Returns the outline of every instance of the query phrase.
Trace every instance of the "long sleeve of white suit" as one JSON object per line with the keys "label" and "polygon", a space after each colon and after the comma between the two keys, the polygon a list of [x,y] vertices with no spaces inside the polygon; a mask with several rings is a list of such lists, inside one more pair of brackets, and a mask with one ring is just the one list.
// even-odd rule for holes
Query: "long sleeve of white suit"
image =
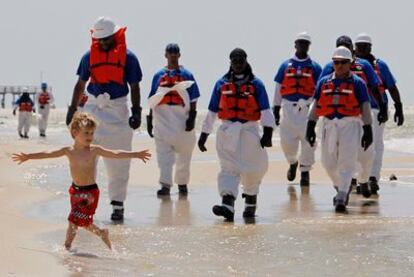
{"label": "long sleeve of white suit", "polygon": [[276,83],[275,88],[275,92],[273,102],[273,106],[281,106],[282,98],[280,91],[281,89],[281,84],[277,82]]}
{"label": "long sleeve of white suit", "polygon": [[49,92],[49,103],[52,105],[56,104],[55,103],[55,101],[54,96],[52,92]]}
{"label": "long sleeve of white suit", "polygon": [[260,122],[263,127],[270,127],[274,129],[276,128],[275,119],[273,113],[271,109],[266,109],[261,111],[261,117]]}
{"label": "long sleeve of white suit", "polygon": [[202,132],[209,134],[212,132],[214,125],[215,122],[217,118],[217,114],[216,112],[208,111],[208,112],[205,119],[204,120],[202,126]]}

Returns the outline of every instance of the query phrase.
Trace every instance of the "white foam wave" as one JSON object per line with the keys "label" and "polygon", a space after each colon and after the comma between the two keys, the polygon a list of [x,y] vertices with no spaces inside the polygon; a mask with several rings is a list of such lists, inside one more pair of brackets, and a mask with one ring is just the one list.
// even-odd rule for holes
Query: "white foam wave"
{"label": "white foam wave", "polygon": [[414,142],[413,138],[391,138],[393,139],[386,140],[385,143],[385,149],[399,152],[414,154]]}

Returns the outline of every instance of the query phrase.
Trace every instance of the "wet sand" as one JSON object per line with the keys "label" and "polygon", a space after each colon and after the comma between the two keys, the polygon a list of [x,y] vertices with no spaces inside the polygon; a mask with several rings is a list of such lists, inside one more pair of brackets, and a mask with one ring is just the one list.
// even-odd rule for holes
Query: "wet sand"
{"label": "wet sand", "polygon": [[[96,217],[99,225],[109,227],[116,252],[108,252],[102,242],[83,231],[74,243],[74,251],[69,254],[56,243],[62,240],[63,229],[38,235],[39,240],[56,254],[69,269],[91,276],[128,276],[135,274],[147,276],[160,275],[226,276],[243,275],[277,276],[332,275],[342,272],[344,276],[387,275],[410,276],[414,267],[412,249],[414,225],[412,193],[412,186],[387,183],[382,186],[380,197],[367,200],[352,193],[348,215],[338,215],[334,214],[331,198],[335,191],[326,184],[313,184],[309,190],[303,190],[297,185],[275,184],[264,184],[259,199],[258,215],[255,221],[244,221],[241,215],[244,206],[239,198],[237,202],[235,223],[227,223],[211,214],[211,206],[219,202],[216,189],[211,186],[192,188],[187,198],[181,198],[175,193],[169,198],[156,199],[154,189],[149,187],[133,187],[130,192],[130,198],[138,201],[129,201],[124,225],[113,225],[107,220],[110,210],[108,205],[101,205]],[[49,214],[47,221],[64,222],[63,216],[67,209],[67,198],[63,195],[58,199],[39,205],[29,213],[31,217],[40,219],[41,214]]]}
{"label": "wet sand", "polygon": [[[345,276],[386,275],[411,276],[414,269],[414,255],[412,250],[414,225],[414,194],[412,166],[414,162],[414,155],[388,151],[385,156],[383,176],[379,198],[365,199],[356,194],[352,194],[348,215],[335,215],[331,200],[335,193],[319,161],[311,173],[312,183],[309,190],[302,190],[297,182],[289,183],[285,181],[287,166],[278,146],[271,148],[269,154],[271,162],[268,174],[264,178],[258,200],[257,217],[254,222],[245,222],[241,216],[243,209],[243,200],[237,198],[235,223],[227,223],[212,214],[211,207],[220,202],[216,186],[216,176],[219,168],[214,149],[214,137],[209,137],[207,153],[194,152],[190,192],[187,198],[179,198],[176,186],[170,198],[159,199],[155,196],[158,174],[155,157],[148,165],[133,160],[128,198],[126,204],[126,219],[123,225],[114,225],[109,221],[110,209],[105,182],[105,174],[100,163],[98,180],[102,195],[95,219],[97,224],[109,228],[115,251],[109,252],[99,239],[82,230],[75,240],[73,252],[63,250],[63,243],[69,206],[67,191],[70,179],[65,159],[31,162],[19,166],[13,165],[9,159],[10,153],[17,151],[32,151],[54,148],[62,142],[62,134],[52,132],[46,141],[35,138],[25,141],[10,138],[1,140],[0,167],[3,180],[0,190],[0,200],[2,227],[2,252],[0,263],[0,274],[56,276],[123,276],[140,275],[147,276],[162,275],[229,276],[242,275],[277,276],[332,275],[340,274]],[[152,141],[137,133],[134,142],[134,149],[155,148]],[[391,182],[386,180],[391,173],[397,174],[398,180]]]}

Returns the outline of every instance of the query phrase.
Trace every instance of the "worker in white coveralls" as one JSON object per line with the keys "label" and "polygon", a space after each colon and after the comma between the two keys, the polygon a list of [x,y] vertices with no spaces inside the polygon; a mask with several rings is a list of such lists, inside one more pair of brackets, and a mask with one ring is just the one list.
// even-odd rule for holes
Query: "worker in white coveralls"
{"label": "worker in white coveralls", "polygon": [[[87,92],[87,101],[82,111],[90,113],[98,120],[99,124],[95,132],[95,143],[109,149],[131,150],[133,131],[141,126],[140,90],[139,83],[143,77],[137,57],[127,48],[125,36],[126,28],[117,26],[110,18],[100,17],[91,30],[92,40],[91,48],[82,58],[77,71],[79,78],[75,86],[71,103],[66,118],[66,123],[69,124],[81,101],[88,81]],[[130,160],[118,160],[103,158],[108,176],[108,190],[113,210],[111,219],[118,222],[124,220],[124,202],[126,198],[127,186],[129,178]],[[129,115],[127,96],[131,90],[131,115]]]}
{"label": "worker in white coveralls", "polygon": [[16,115],[16,110],[18,110],[18,128],[17,126],[18,133],[21,138],[29,138],[28,135],[31,125],[32,116],[32,112],[35,110],[33,101],[32,100],[28,92],[28,88],[24,87],[22,90],[22,95],[18,98],[14,104],[13,115]]}
{"label": "worker in white coveralls", "polygon": [[[351,63],[351,72],[361,78],[367,86],[370,101],[371,109],[376,115],[376,120],[377,124],[382,124],[388,120],[387,107],[385,100],[381,94],[379,89],[380,81],[370,63],[366,60],[354,56],[354,52],[352,40],[350,37],[344,35],[337,38],[336,43],[336,47],[343,46],[349,49],[353,55],[353,59]],[[374,145],[366,149],[359,147],[358,158],[358,165],[354,174],[355,179],[352,179],[352,184],[356,185],[358,181],[357,191],[360,191],[363,196],[367,198],[371,196],[371,192],[368,185],[368,181],[374,159]],[[332,61],[324,67],[320,77],[329,75],[334,72],[334,66]]]}
{"label": "worker in white coveralls", "polygon": [[[309,186],[310,182],[310,171],[315,161],[315,152],[316,146],[311,148],[305,137],[306,125],[309,108],[315,89],[315,87],[322,69],[319,64],[311,59],[308,54],[311,38],[309,34],[304,32],[298,34],[295,40],[295,47],[296,51],[294,56],[281,64],[275,77],[276,86],[273,104],[273,109],[276,125],[280,125],[280,143],[285,156],[290,166],[287,173],[287,179],[292,182],[295,178],[298,165],[301,173],[300,186]],[[299,142],[301,147],[299,162],[297,155],[298,154]],[[281,107],[283,111],[283,116],[280,123],[280,111]]]}
{"label": "worker in white coveralls", "polygon": [[46,132],[50,110],[50,109],[55,107],[54,104],[54,99],[53,95],[49,89],[48,91],[48,88],[47,83],[42,82],[41,86],[41,90],[40,92],[36,94],[36,98],[35,101],[37,105],[37,111],[40,117],[38,119],[39,136],[44,137],[46,136]]}
{"label": "worker in white coveralls", "polygon": [[[307,124],[306,137],[309,143],[314,145],[316,137],[315,128],[318,117],[323,117],[321,149],[321,161],[333,183],[337,191],[337,195],[334,198],[335,212],[345,212],[348,202],[352,176],[354,172],[358,157],[359,145],[366,151],[372,143],[373,139],[372,134],[372,119],[368,93],[366,85],[364,81],[350,71],[351,63],[353,58],[350,50],[344,46],[336,47],[332,57],[334,72],[320,79],[315,90],[314,103],[309,114],[309,119]],[[364,123],[361,128],[361,121]]]}
{"label": "worker in white coveralls", "polygon": [[[376,57],[371,53],[372,47],[372,38],[367,34],[362,33],[357,36],[355,40],[355,53],[357,57],[368,61],[372,66],[380,81],[379,91],[387,103],[388,101],[386,91],[388,91],[394,103],[395,111],[394,116],[394,120],[397,124],[397,126],[402,126],[404,122],[403,106],[398,88],[394,77],[385,61]],[[377,119],[378,109],[372,109],[374,122],[373,124],[374,144],[375,153],[368,183],[372,194],[376,194],[379,189],[378,181],[380,180],[380,175],[384,150],[384,133],[385,123],[381,124]]]}
{"label": "worker in white coveralls", "polygon": [[[218,175],[218,185],[219,193],[222,198],[222,205],[215,205],[212,212],[218,216],[222,216],[229,221],[234,221],[234,202],[238,195],[238,191],[240,180],[243,186],[243,192],[242,196],[245,200],[244,218],[255,218],[257,196],[262,179],[268,168],[268,156],[264,147],[272,147],[272,133],[275,126],[274,116],[270,108],[267,94],[262,81],[255,77],[247,60],[247,54],[243,49],[237,48],[230,53],[230,69],[222,78],[217,81],[214,87],[208,109],[208,113],[203,123],[202,130],[198,143],[199,149],[203,152],[207,150],[205,144],[208,136],[212,131],[214,122],[217,117],[221,119],[222,123],[217,132],[216,147],[221,169]],[[259,121],[263,127],[263,134],[260,138]]]}
{"label": "worker in white coveralls", "polygon": [[[191,72],[179,64],[180,49],[177,43],[169,43],[165,50],[165,57],[167,60],[167,66],[158,71],[153,77],[151,89],[149,96],[150,113],[147,117],[147,130],[149,135],[155,139],[158,166],[160,171],[159,183],[162,188],[156,192],[158,196],[166,196],[170,195],[170,189],[174,183],[178,184],[178,188],[180,196],[185,196],[188,192],[187,184],[189,183],[190,175],[190,164],[193,150],[195,146],[196,138],[194,129],[196,117],[196,103],[200,95],[198,87]],[[173,167],[175,163],[175,167],[174,182],[173,180]]]}

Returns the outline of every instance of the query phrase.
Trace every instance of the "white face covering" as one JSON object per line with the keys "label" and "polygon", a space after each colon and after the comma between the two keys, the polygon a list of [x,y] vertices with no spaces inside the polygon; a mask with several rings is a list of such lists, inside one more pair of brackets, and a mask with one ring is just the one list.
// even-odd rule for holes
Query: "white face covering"
{"label": "white face covering", "polygon": [[238,79],[243,79],[245,76],[245,74],[235,74],[234,77]]}

